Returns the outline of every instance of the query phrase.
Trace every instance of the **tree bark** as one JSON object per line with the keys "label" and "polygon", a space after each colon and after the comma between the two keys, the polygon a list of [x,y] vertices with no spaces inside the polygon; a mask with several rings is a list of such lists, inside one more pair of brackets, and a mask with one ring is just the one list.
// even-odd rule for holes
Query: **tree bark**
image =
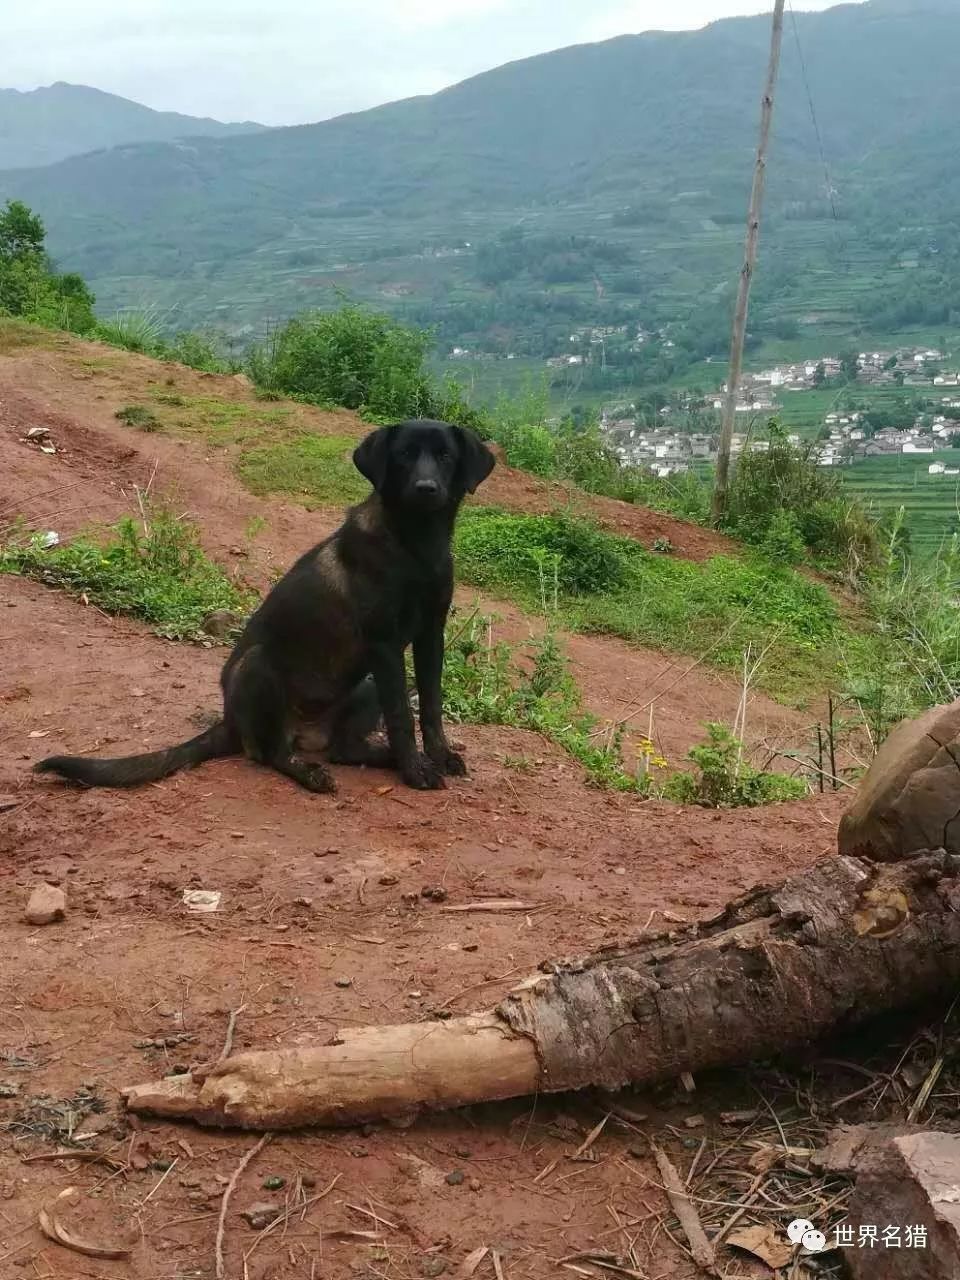
{"label": "tree bark", "polygon": [[453,1019],[343,1031],[328,1044],[284,1050],[242,1052],[193,1073],[133,1087],[125,1093],[131,1111],[194,1120],[202,1124],[266,1130],[313,1125],[347,1125],[541,1092],[645,1085],[686,1073],[727,1066],[805,1046],[829,1031],[954,990],[960,978],[960,860],[938,849],[897,864],[880,865],[849,857],[831,857],[776,887],[751,890],[711,920],[574,960],[545,965],[492,1010]]}

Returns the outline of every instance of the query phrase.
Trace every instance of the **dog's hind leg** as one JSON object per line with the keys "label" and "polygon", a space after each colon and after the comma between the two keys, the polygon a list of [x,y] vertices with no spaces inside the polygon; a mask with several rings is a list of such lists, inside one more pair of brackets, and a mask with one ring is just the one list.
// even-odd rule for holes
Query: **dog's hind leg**
{"label": "dog's hind leg", "polygon": [[395,764],[395,754],[387,743],[371,743],[368,738],[382,725],[382,710],[376,685],[371,676],[367,677],[356,685],[340,710],[334,723],[327,756],[332,763],[350,765],[367,765],[377,767],[389,767]]}
{"label": "dog's hind leg", "polygon": [[231,672],[225,691],[225,719],[242,744],[244,754],[253,761],[272,767],[312,792],[333,793],[336,789],[335,779],[323,764],[306,761],[293,750],[288,698],[282,681],[258,646],[246,652]]}

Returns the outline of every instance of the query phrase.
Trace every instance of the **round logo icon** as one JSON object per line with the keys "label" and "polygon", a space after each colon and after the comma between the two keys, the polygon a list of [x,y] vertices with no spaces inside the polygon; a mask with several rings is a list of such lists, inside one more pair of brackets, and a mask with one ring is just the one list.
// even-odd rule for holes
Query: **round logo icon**
{"label": "round logo icon", "polygon": [[795,1245],[801,1244],[805,1235],[815,1232],[814,1224],[808,1220],[796,1219],[789,1224],[787,1228],[787,1234],[790,1241]]}
{"label": "round logo icon", "polygon": [[805,1232],[801,1239],[801,1243],[805,1251],[812,1254],[822,1252],[826,1245],[826,1238],[824,1234],[818,1230],[815,1229]]}

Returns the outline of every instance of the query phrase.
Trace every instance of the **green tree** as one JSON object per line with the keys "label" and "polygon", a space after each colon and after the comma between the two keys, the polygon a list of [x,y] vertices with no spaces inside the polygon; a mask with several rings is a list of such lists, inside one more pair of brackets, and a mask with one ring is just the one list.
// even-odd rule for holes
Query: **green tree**
{"label": "green tree", "polygon": [[45,229],[41,219],[19,200],[9,200],[0,215],[0,261],[7,263],[14,259],[22,259],[31,255],[44,255]]}

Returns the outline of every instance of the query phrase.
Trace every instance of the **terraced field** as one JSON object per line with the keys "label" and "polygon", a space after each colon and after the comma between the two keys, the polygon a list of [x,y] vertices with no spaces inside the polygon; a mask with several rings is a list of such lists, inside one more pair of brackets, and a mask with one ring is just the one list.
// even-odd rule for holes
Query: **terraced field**
{"label": "terraced field", "polygon": [[878,516],[893,512],[902,505],[914,553],[923,556],[935,554],[947,536],[960,532],[960,475],[929,475],[928,470],[931,461],[942,461],[949,467],[960,467],[960,450],[949,449],[926,455],[899,455],[866,459],[843,469],[844,486],[871,506]]}

